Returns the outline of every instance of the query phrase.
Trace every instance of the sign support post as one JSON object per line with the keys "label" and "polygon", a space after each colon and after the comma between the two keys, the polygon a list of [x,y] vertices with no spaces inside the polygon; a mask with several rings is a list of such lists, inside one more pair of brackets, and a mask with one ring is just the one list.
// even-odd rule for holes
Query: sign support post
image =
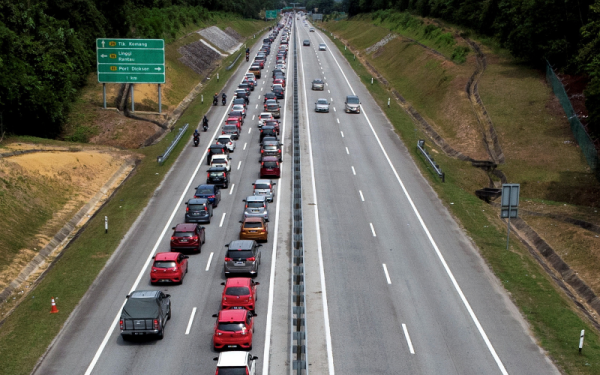
{"label": "sign support post", "polygon": [[158,111],[160,115],[162,112],[161,95],[161,84],[158,84],[158,102],[159,109]]}
{"label": "sign support post", "polygon": [[103,108],[105,109],[107,108],[106,99],[106,83],[103,83]]}
{"label": "sign support post", "polygon": [[134,105],[134,84],[131,84],[130,87],[131,105],[131,111],[134,112],[135,112]]}

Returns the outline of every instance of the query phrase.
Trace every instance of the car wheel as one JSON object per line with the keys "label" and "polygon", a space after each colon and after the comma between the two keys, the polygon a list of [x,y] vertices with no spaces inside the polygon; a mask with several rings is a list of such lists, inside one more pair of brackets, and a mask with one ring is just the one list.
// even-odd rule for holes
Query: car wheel
{"label": "car wheel", "polygon": [[189,262],[188,265],[186,267],[186,272],[185,273],[187,274],[189,270]]}
{"label": "car wheel", "polygon": [[163,329],[160,331],[159,332],[157,335],[158,340],[162,340],[164,337],[164,326]]}
{"label": "car wheel", "polygon": [[121,336],[124,342],[125,341],[130,341],[130,337],[127,335],[121,335]]}
{"label": "car wheel", "polygon": [[[172,315],[172,309],[170,303],[169,306],[169,310],[167,320],[170,320]],[[164,327],[163,328],[164,330]]]}

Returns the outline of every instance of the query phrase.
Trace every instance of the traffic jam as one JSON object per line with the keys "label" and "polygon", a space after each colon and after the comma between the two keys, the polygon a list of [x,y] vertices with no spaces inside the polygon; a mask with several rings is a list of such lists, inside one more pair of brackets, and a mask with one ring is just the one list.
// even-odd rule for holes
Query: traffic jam
{"label": "traffic jam", "polygon": [[[215,319],[212,347],[218,353],[216,374],[255,374],[257,357],[251,354],[255,327],[254,320],[257,303],[257,287],[261,284],[253,279],[258,275],[261,258],[260,246],[268,240],[269,204],[274,201],[276,180],[281,177],[282,149],[283,144],[280,139],[282,110],[281,101],[286,99],[286,69],[292,22],[292,17],[288,14],[271,31],[263,41],[250,66],[234,93],[230,112],[225,118],[215,142],[208,147],[207,156],[206,183],[197,186],[193,196],[186,202],[184,222],[173,226],[169,251],[155,253],[150,271],[150,281],[151,285],[170,284],[182,284],[187,276],[190,253],[200,254],[206,245],[208,227],[203,225],[211,223],[215,210],[226,195],[220,191],[229,188],[232,169],[230,154],[235,152],[236,147],[241,138],[250,97],[262,76],[268,56],[274,54],[275,68],[269,73],[272,80],[271,92],[266,93],[261,101],[262,109],[257,119],[257,125],[260,132],[260,153],[258,178],[253,184],[253,195],[245,198],[238,240],[231,241],[227,246],[223,264],[224,281],[219,312],[213,315]],[[165,326],[171,317],[171,296],[159,290],[137,290],[128,295],[120,317],[120,334],[124,341],[131,341],[137,336],[163,338]],[[246,60],[250,62],[249,56],[250,50],[246,48]],[[194,137],[195,146],[199,136],[196,130]],[[203,121],[206,130],[209,122],[205,117]],[[226,105],[226,95],[222,94],[222,103]],[[215,93],[214,106],[218,99]],[[279,43],[275,42],[280,34]]]}

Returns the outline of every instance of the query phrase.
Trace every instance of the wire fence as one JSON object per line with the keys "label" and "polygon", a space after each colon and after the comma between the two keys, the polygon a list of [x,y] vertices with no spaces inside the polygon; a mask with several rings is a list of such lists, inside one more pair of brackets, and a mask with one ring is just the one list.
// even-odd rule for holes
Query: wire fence
{"label": "wire fence", "polygon": [[589,166],[596,175],[596,177],[600,179],[598,152],[591,138],[580,121],[574,110],[562,83],[555,73],[549,62],[547,62],[546,77],[548,82],[552,87],[553,91],[563,108],[567,117],[575,139],[584,155],[585,158]]}

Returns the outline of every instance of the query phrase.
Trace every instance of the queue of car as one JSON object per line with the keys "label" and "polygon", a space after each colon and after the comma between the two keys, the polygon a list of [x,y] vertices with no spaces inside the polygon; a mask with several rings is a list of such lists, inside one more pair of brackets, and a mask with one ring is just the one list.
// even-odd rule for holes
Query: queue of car
{"label": "queue of car", "polygon": [[[253,184],[253,194],[244,199],[244,208],[240,222],[239,238],[225,245],[227,249],[223,264],[223,272],[226,277],[218,313],[213,315],[216,319],[212,341],[213,347],[216,351],[231,349],[238,350],[223,352],[217,358],[217,374],[254,374],[256,370],[255,362],[258,358],[247,352],[252,349],[258,283],[253,279],[258,273],[261,260],[260,242],[268,242],[269,203],[274,201],[276,183],[269,178],[280,177],[280,164],[282,160],[282,144],[279,140],[281,108],[278,100],[284,99],[286,82],[285,73],[292,18],[288,14],[271,32],[256,55],[250,67],[236,90],[231,109],[214,144],[209,145],[206,156],[208,168],[205,183],[196,187],[193,197],[187,201],[183,222],[173,227],[169,251],[156,253],[150,271],[150,284],[174,283],[182,284],[189,270],[189,253],[200,253],[206,241],[206,227],[201,224],[210,224],[214,213],[222,198],[221,189],[228,189],[232,167],[230,154],[235,151],[246,116],[246,108],[277,37],[281,31],[281,38],[275,59],[277,64],[272,75],[273,81],[272,92],[265,94],[264,111],[259,117],[259,123],[261,148],[259,178]],[[163,338],[166,324],[171,317],[171,304],[170,295],[157,290],[131,292],[121,312],[120,329],[124,341],[136,336],[154,335],[159,339]]]}

